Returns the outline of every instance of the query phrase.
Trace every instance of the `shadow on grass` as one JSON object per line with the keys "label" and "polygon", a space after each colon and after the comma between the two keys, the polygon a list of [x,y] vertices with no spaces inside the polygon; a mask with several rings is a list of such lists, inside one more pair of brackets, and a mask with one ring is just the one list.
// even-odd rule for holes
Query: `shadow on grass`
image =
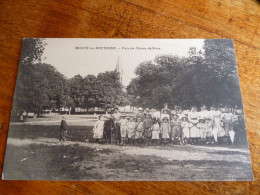
{"label": "shadow on grass", "polygon": [[[16,125],[14,126],[10,125],[8,133],[8,137],[12,138],[27,139],[35,139],[43,137],[46,138],[55,138],[59,139],[59,128],[61,128],[57,125],[28,125]],[[66,134],[65,135],[66,139],[70,141],[84,141],[87,139],[92,139],[93,135],[93,127],[91,126],[69,126],[69,128]]]}
{"label": "shadow on grass", "polygon": [[[80,180],[86,176],[93,179],[100,179],[98,174],[89,175],[85,172],[80,170],[80,166],[76,164],[85,160],[83,159],[93,160],[94,157],[99,155],[94,151],[96,150],[86,147],[82,147],[78,145],[63,145],[57,146],[35,145],[30,145],[26,146],[18,147],[12,145],[8,145],[5,162],[9,162],[4,164],[4,173],[5,179],[30,180]],[[111,151],[102,151],[108,153]]]}

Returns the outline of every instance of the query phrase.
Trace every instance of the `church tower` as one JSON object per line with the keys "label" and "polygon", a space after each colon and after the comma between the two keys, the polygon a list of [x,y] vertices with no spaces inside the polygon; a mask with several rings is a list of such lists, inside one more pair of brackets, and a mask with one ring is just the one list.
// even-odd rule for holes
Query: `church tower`
{"label": "church tower", "polygon": [[118,74],[119,72],[119,79],[121,84],[123,85],[122,81],[123,71],[120,60],[119,55],[117,61],[117,62],[115,70]]}

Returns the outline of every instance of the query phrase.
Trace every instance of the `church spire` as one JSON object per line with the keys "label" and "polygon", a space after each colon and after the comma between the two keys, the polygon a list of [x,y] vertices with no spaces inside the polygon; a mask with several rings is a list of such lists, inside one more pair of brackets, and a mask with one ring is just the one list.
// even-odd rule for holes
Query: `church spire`
{"label": "church spire", "polygon": [[118,56],[117,62],[115,70],[118,74],[119,72],[119,76],[120,82],[122,85],[122,79],[123,71],[120,60],[120,57]]}

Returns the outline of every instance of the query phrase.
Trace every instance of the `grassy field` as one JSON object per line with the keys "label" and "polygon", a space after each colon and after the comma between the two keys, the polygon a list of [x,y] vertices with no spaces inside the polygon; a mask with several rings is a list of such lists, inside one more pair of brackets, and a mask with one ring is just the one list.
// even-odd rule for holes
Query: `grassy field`
{"label": "grassy field", "polygon": [[[247,180],[252,179],[252,175],[247,146],[212,147],[198,146],[150,146],[144,148],[140,146],[118,146],[93,143],[92,136],[92,125],[87,126],[79,126],[72,122],[67,122],[70,124],[65,144],[60,144],[58,140],[59,136],[59,128],[58,124],[31,124],[11,125],[9,131],[9,136],[4,167],[4,179],[47,180]],[[92,121],[87,124],[92,124]]]}

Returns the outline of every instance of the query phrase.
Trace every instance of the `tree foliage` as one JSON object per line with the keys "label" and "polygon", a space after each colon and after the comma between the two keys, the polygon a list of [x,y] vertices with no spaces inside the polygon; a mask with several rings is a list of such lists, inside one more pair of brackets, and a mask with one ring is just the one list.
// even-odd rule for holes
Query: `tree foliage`
{"label": "tree foliage", "polygon": [[13,107],[12,111],[15,113],[19,113],[27,110],[32,106],[28,106],[30,105],[30,97],[26,95],[30,92],[30,87],[31,80],[35,80],[37,79],[33,76],[34,72],[34,66],[33,68],[34,63],[39,62],[41,61],[41,57],[43,53],[46,44],[44,40],[44,39],[25,38],[23,41],[22,53],[21,54],[19,66],[19,71],[17,76],[17,80],[14,97],[13,103]]}
{"label": "tree foliage", "polygon": [[33,112],[39,114],[46,109],[51,110],[59,110],[62,108],[67,108],[78,107],[83,108],[104,107],[108,104],[117,105],[125,105],[127,102],[127,98],[122,86],[119,81],[119,75],[114,71],[103,72],[96,76],[92,75],[88,75],[84,77],[77,75],[70,79],[68,79],[54,68],[52,65],[41,63],[42,56],[46,44],[44,39],[36,39],[28,38],[24,39],[19,68],[19,73],[17,77],[17,81],[14,98],[13,108],[12,110],[14,115],[24,112]]}
{"label": "tree foliage", "polygon": [[75,107],[89,108],[98,107],[105,107],[108,105],[116,106],[114,105],[126,105],[127,101],[126,94],[122,91],[123,86],[119,83],[119,74],[114,71],[106,71],[105,73],[99,73],[96,78],[94,75],[89,75],[83,78],[82,76],[78,75],[74,76],[73,78],[69,80],[69,85],[71,90],[70,92],[70,96],[73,100],[75,104]]}
{"label": "tree foliage", "polygon": [[232,40],[205,40],[203,48],[205,52],[199,51],[194,47],[191,47],[187,53],[187,57],[183,57],[168,55],[157,56],[154,60],[142,62],[135,70],[136,76],[126,88],[127,94],[124,91],[119,79],[119,74],[114,71],[108,71],[100,73],[96,76],[92,75],[88,75],[84,77],[77,75],[70,79],[65,78],[62,74],[57,71],[52,65],[41,63],[41,58],[46,44],[44,39],[24,39],[23,47],[22,51],[13,104],[13,112],[20,113],[25,111],[39,113],[47,109],[54,110],[64,108],[80,107],[81,108],[105,107],[108,105],[127,105],[161,109],[166,101],[172,107],[178,105],[187,108],[193,105],[200,106],[203,104],[209,106],[214,104],[219,105],[242,106],[237,70]]}
{"label": "tree foliage", "polygon": [[177,56],[165,55],[157,56],[154,60],[141,63],[135,70],[136,78],[133,79],[127,88],[127,93],[132,105],[159,109],[162,108],[164,103],[166,102],[171,106],[178,105],[187,108],[193,105],[200,106],[203,104],[210,106],[214,104],[219,105],[241,106],[241,97],[234,51],[232,41],[230,40],[205,40],[204,45],[204,55],[202,51],[198,51],[192,46],[188,52],[188,57],[182,58]]}
{"label": "tree foliage", "polygon": [[[22,110],[20,111],[34,112],[39,115],[43,110],[50,109],[59,109],[66,106],[70,103],[68,95],[68,91],[69,89],[67,83],[66,78],[60,73],[52,66],[48,64],[38,63],[30,66],[30,73],[32,73],[18,82],[20,88],[16,91],[15,95],[17,99],[14,103],[14,108]],[[20,91],[21,88],[24,91]]]}

